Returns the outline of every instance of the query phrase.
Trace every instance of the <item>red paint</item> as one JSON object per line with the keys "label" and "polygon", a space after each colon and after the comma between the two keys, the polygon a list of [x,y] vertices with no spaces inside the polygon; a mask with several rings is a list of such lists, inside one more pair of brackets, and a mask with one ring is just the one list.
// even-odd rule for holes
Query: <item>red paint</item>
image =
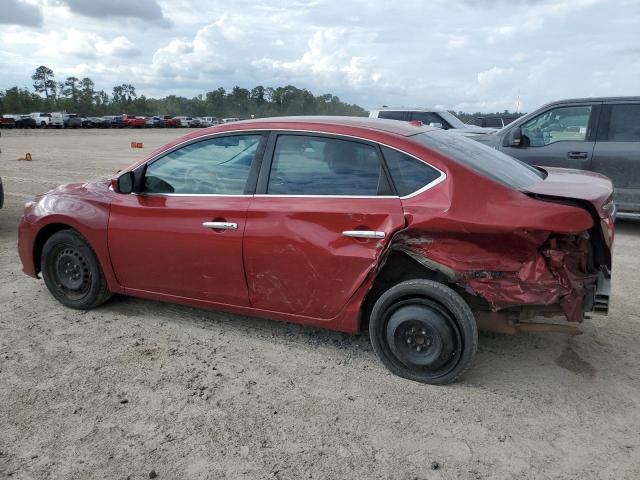
{"label": "red paint", "polygon": [[126,114],[122,116],[124,126],[128,127],[132,127],[141,128],[146,126],[146,120],[142,117],[138,117],[131,115],[126,115]]}
{"label": "red paint", "polygon": [[[429,129],[402,122],[349,118],[302,117],[236,122],[193,132],[157,150],[129,170],[182,142],[222,132],[241,130],[303,130],[355,136],[395,147],[427,161],[448,175],[445,181],[409,199],[389,198],[274,197],[266,196],[150,197],[114,193],[106,180],[60,187],[44,195],[25,213],[20,226],[19,251],[25,273],[37,276],[34,250],[38,233],[48,225],[64,224],[81,232],[97,253],[111,290],[137,296],[219,309],[353,332],[359,329],[360,307],[390,247],[399,248],[448,274],[450,281],[484,298],[495,309],[516,305],[558,305],[570,320],[581,320],[584,292],[594,281],[593,272],[583,271],[590,244],[581,238],[595,223],[587,208],[561,203],[567,199],[590,203],[601,217],[593,232],[600,228],[610,248],[613,237],[613,222],[605,207],[612,193],[611,183],[603,177],[583,172],[549,169],[549,176],[522,193],[505,187],[413,141],[409,136]],[[365,240],[345,237],[341,231],[360,229],[386,231],[386,238]],[[214,220],[238,223],[238,230],[215,231],[202,227],[202,222]],[[542,201],[532,196],[539,195],[554,201]]]}

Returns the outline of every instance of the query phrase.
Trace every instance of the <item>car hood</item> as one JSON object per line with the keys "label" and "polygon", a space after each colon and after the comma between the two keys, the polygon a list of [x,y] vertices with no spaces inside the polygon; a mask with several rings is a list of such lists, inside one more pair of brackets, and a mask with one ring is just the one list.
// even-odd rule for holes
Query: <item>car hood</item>
{"label": "car hood", "polygon": [[58,186],[48,191],[43,195],[74,196],[105,196],[105,198],[109,196],[110,177],[104,176],[82,183],[72,183]]}
{"label": "car hood", "polygon": [[533,184],[525,189],[528,193],[550,197],[565,199],[586,201],[592,204],[600,215],[605,217],[609,212],[602,208],[611,201],[613,193],[613,186],[610,180],[606,177],[597,173],[579,170],[549,167],[545,167],[540,169],[547,173],[546,177],[543,181]]}

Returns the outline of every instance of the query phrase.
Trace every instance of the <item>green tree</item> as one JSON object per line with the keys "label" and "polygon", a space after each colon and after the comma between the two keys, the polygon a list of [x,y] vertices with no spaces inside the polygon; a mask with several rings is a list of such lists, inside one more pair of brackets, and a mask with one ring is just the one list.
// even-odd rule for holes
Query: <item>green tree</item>
{"label": "green tree", "polygon": [[55,82],[53,78],[54,74],[53,70],[45,66],[38,66],[31,78],[34,82],[34,87],[36,92],[40,93],[44,92],[46,100],[49,100],[49,96],[52,91],[55,91]]}

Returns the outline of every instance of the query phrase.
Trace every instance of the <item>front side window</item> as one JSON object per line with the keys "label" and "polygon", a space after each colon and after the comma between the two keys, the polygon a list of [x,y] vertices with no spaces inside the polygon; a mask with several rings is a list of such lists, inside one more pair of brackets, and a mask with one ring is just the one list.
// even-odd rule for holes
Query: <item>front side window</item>
{"label": "front side window", "polygon": [[339,139],[297,135],[280,135],[277,140],[274,152],[268,184],[267,193],[275,195],[326,195],[349,196],[377,196],[384,178],[376,149],[370,145]]}
{"label": "front side window", "polygon": [[631,105],[612,105],[611,108],[607,140],[621,142],[640,142],[640,104],[633,104]]}
{"label": "front side window", "polygon": [[539,147],[560,141],[584,141],[586,140],[592,106],[571,106],[569,107],[560,107],[549,110],[528,121],[522,125],[521,130],[523,137],[523,146]]}
{"label": "front side window", "polygon": [[244,193],[251,166],[256,154],[262,135],[242,135],[213,138],[182,147],[164,156],[148,165],[145,175],[144,189],[145,193],[206,194],[239,195]]}
{"label": "front side window", "polygon": [[440,172],[427,164],[408,155],[388,147],[382,147],[384,157],[394,184],[398,193],[401,197],[407,196],[417,191],[430,184],[441,176]]}

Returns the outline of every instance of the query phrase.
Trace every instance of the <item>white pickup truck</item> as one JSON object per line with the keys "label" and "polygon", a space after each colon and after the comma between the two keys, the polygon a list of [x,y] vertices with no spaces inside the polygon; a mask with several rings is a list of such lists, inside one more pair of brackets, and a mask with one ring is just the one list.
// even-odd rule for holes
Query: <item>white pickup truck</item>
{"label": "white pickup truck", "polygon": [[51,126],[51,114],[42,112],[35,112],[30,114],[30,117],[34,119],[38,128],[46,128]]}

